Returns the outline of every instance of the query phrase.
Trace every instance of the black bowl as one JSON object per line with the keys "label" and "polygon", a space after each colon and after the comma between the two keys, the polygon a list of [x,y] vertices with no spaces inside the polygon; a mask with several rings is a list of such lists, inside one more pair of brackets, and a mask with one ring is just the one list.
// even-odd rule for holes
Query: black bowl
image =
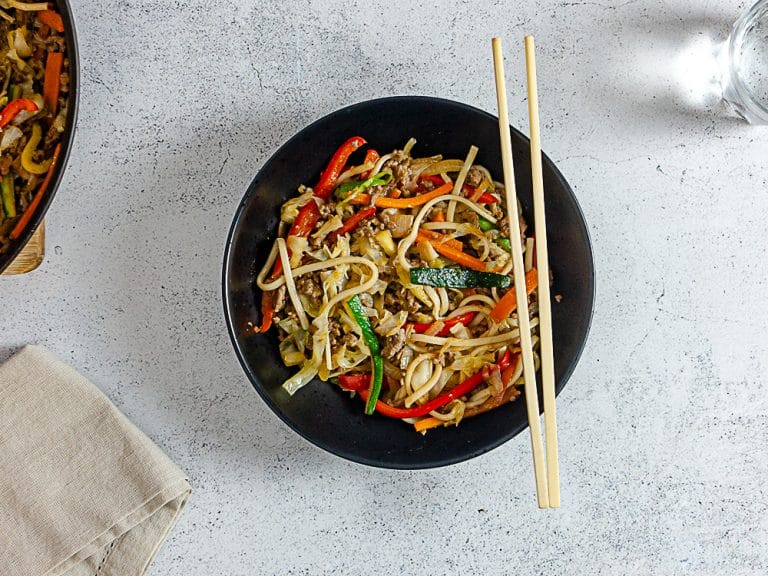
{"label": "black bowl", "polygon": [[69,61],[69,96],[65,129],[60,138],[61,148],[55,169],[50,183],[29,223],[20,237],[12,241],[9,249],[0,256],[0,274],[5,270],[22,250],[43,220],[62,179],[74,138],[79,98],[79,59],[75,26],[69,0],[56,0],[57,8],[63,19],[65,31],[66,55]]}
{"label": "black bowl", "polygon": [[[425,97],[395,97],[369,101],[344,108],[313,123],[285,143],[262,168],[249,187],[235,215],[226,247],[223,275],[224,308],[230,335],[240,361],[251,383],[273,411],[293,429],[315,445],[350,460],[374,466],[404,469],[428,468],[460,462],[497,447],[528,427],[524,399],[462,422],[460,426],[431,430],[424,437],[402,422],[377,415],[365,417],[360,399],[352,399],[333,385],[316,379],[291,397],[280,386],[293,371],[282,366],[275,334],[255,335],[249,329],[249,322],[257,323],[260,298],[254,279],[268,253],[276,232],[281,204],[295,193],[300,183],[312,185],[338,145],[352,135],[361,135],[380,152],[402,147],[410,136],[418,139],[414,154],[420,156],[442,153],[446,157],[464,158],[471,144],[479,146],[477,160],[501,180],[502,171],[497,117],[457,102]],[[553,326],[557,391],[563,388],[578,360],[588,334],[594,300],[594,274],[591,248],[587,228],[572,190],[551,161],[545,155],[543,165],[551,267],[554,277],[553,294],[563,294],[562,302],[553,306]],[[532,223],[532,211],[529,140],[512,128],[517,189],[528,222]]]}

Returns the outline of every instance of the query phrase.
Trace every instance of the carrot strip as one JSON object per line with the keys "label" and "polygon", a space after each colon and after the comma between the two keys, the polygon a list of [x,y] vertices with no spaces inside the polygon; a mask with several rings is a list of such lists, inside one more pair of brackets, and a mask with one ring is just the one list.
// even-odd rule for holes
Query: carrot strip
{"label": "carrot strip", "polygon": [[429,242],[434,245],[434,243],[439,243],[447,245],[459,250],[463,251],[463,245],[461,241],[445,236],[435,231],[420,229],[417,234],[417,241],[424,240]]}
{"label": "carrot strip", "polygon": [[[439,196],[450,193],[452,189],[453,184],[447,184],[430,192],[412,197],[404,198],[381,197],[377,198],[374,204],[376,207],[383,208],[405,209],[420,206]],[[349,200],[351,204],[369,205],[372,197],[368,194],[360,193]]]}
{"label": "carrot strip", "polygon": [[59,52],[52,52],[48,54],[46,63],[43,87],[43,98],[51,116],[56,116],[60,87],[60,77],[63,64],[64,54]]}
{"label": "carrot strip", "polygon": [[423,431],[443,425],[445,422],[435,417],[429,417],[417,421],[414,423],[414,427],[417,432]]}
{"label": "carrot strip", "polygon": [[395,188],[390,193],[390,197],[396,199],[401,197],[402,193],[399,189]]}
{"label": "carrot strip", "polygon": [[53,10],[45,10],[37,12],[37,14],[39,19],[45,24],[56,31],[60,33],[64,33],[65,29],[61,15],[57,12]]}
{"label": "carrot strip", "polygon": [[[499,301],[492,310],[490,316],[496,323],[500,322],[509,316],[517,307],[516,291],[513,285]],[[525,275],[526,292],[530,295],[537,286],[538,280],[536,268],[532,268]]]}
{"label": "carrot strip", "polygon": [[19,238],[28,224],[41,201],[51,181],[54,170],[56,166],[60,151],[60,142],[55,148],[50,166],[46,175],[42,183],[24,212],[12,230],[9,235],[10,239],[15,240]]}
{"label": "carrot strip", "polygon": [[381,208],[392,208],[399,209],[410,208],[420,206],[439,196],[447,194],[452,190],[453,184],[446,184],[443,186],[439,187],[432,191],[424,194],[407,198],[396,198],[380,197],[376,200],[375,205]]}
{"label": "carrot strip", "polygon": [[434,222],[445,222],[446,220],[444,212],[440,209],[435,215],[432,220]]}
{"label": "carrot strip", "polygon": [[[436,252],[457,263],[467,268],[479,271],[487,271],[483,261],[473,256],[469,255],[449,244],[448,241],[432,240],[426,237],[422,236],[423,239],[431,243]],[[418,234],[423,234],[421,229],[417,235],[417,239],[419,238]]]}

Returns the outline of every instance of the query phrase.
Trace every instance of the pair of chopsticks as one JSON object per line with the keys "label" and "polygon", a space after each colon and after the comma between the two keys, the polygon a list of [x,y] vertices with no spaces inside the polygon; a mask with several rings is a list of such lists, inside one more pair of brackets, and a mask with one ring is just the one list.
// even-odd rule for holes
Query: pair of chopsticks
{"label": "pair of chopsticks", "polygon": [[544,461],[539,414],[539,406],[525,280],[523,255],[518,217],[517,203],[501,38],[495,37],[492,42],[503,168],[512,255],[523,366],[527,412],[531,439],[538,504],[539,508],[556,508],[560,506],[560,496],[557,439],[549,273],[542,168],[534,38],[528,35],[525,40],[533,198],[536,248],[544,414],[546,442],[546,467]]}

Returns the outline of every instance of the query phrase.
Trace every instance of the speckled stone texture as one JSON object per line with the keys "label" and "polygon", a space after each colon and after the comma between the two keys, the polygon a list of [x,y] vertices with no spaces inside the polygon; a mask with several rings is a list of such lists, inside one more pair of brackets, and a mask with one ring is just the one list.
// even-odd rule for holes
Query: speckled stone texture
{"label": "speckled stone texture", "polygon": [[[0,279],[0,359],[26,343],[43,343],[94,381],[125,413],[189,473],[195,492],[176,530],[157,558],[153,574],[224,576],[271,574],[765,575],[768,571],[768,345],[766,331],[768,129],[744,125],[699,89],[708,37],[722,40],[746,2],[673,0],[469,2],[408,2],[195,0],[174,2],[74,0],[82,59],[82,96],[75,152],[47,221],[48,257],[31,276]],[[314,448],[283,425],[252,390],[231,350],[221,307],[221,260],[230,219],[249,181],[274,150],[302,126],[344,105],[373,97],[401,94],[438,95],[496,111],[489,38],[500,33],[506,41],[512,122],[528,131],[521,50],[524,33],[537,35],[543,146],[573,185],[592,233],[599,288],[592,331],[583,359],[558,401],[563,509],[546,512],[536,510],[529,444],[526,434],[475,460],[444,469],[414,473],[376,470],[345,462]]]}

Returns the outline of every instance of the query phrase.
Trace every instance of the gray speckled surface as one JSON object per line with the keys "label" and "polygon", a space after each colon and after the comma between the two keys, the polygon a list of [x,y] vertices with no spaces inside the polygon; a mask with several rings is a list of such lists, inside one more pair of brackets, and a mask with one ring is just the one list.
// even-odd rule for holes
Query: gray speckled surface
{"label": "gray speckled surface", "polygon": [[[0,279],[0,358],[27,342],[43,343],[94,381],[189,474],[195,491],[188,509],[157,559],[153,574],[204,575],[367,573],[764,575],[768,570],[768,385],[766,216],[768,128],[754,128],[729,118],[720,104],[697,95],[694,64],[709,35],[722,39],[745,3],[732,0],[445,2],[439,13],[429,2],[185,1],[174,2],[74,0],[82,57],[82,98],[76,149],[48,220],[48,256],[41,269],[25,277]],[[509,51],[528,31],[537,35],[544,148],[559,165],[580,198],[592,235],[599,280],[593,330],[582,360],[559,401],[563,509],[546,513],[536,509],[527,435],[473,461],[440,470],[412,473],[368,469],[325,454],[296,436],[269,411],[247,382],[230,348],[220,302],[220,270],[225,237],[233,211],[252,176],[276,147],[306,123],[348,103],[382,95],[418,93],[452,98],[495,111],[489,40],[496,33],[506,38],[513,124],[526,127],[521,53]]]}

